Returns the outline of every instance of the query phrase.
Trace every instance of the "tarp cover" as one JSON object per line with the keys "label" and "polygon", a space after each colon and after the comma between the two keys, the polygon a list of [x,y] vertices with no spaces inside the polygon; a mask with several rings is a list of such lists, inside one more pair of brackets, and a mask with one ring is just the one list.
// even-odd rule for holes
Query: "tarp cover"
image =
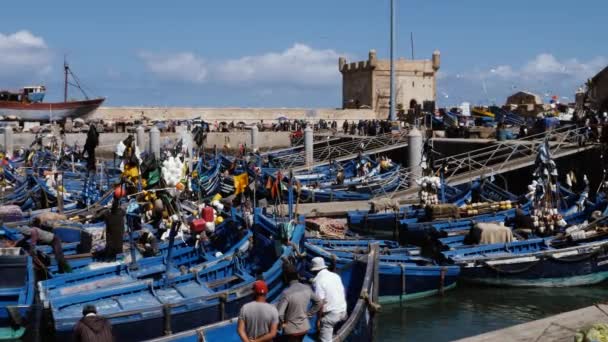
{"label": "tarp cover", "polygon": [[513,233],[510,228],[497,223],[476,223],[471,230],[470,234],[478,239],[478,244],[508,243],[513,241]]}

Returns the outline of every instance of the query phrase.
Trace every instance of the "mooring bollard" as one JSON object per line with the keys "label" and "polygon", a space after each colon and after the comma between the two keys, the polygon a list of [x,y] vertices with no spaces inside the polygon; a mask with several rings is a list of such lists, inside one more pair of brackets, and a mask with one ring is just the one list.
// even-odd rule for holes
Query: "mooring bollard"
{"label": "mooring bollard", "polygon": [[259,129],[257,125],[258,124],[255,124],[252,126],[251,133],[251,147],[253,151],[257,151],[258,147],[259,149],[258,142]]}
{"label": "mooring bollard", "polygon": [[411,179],[410,186],[414,185],[417,178],[421,177],[421,172],[422,150],[422,134],[418,129],[414,127],[408,134],[408,164],[412,175]]}
{"label": "mooring bollard", "polygon": [[306,163],[307,167],[311,167],[314,161],[313,154],[313,145],[313,130],[309,125],[305,128],[304,132],[305,148]]}
{"label": "mooring bollard", "polygon": [[145,128],[141,125],[136,128],[136,140],[138,148],[139,148],[140,152],[144,152],[146,150],[145,137]]}
{"label": "mooring bollard", "polygon": [[4,128],[4,139],[5,155],[10,158],[13,156],[13,150],[14,146],[13,141],[13,131],[12,127],[8,126]]}
{"label": "mooring bollard", "polygon": [[154,126],[154,127],[151,128],[150,133],[150,152],[154,154],[156,158],[160,158],[160,132],[158,128]]}

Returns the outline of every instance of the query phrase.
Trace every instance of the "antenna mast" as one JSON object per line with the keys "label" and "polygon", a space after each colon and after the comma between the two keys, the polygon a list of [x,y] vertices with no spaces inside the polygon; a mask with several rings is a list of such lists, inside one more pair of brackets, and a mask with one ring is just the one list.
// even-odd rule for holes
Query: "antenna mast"
{"label": "antenna mast", "polygon": [[411,50],[412,60],[416,59],[415,58],[414,49],[414,43],[413,32],[411,32]]}
{"label": "antenna mast", "polygon": [[68,92],[68,79],[69,67],[65,58],[65,55],[64,57],[64,102],[67,102]]}

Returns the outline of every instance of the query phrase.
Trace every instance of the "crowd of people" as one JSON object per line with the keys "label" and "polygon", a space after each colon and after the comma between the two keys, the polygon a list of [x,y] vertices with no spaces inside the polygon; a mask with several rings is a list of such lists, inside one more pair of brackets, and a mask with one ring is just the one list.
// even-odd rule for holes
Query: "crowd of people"
{"label": "crowd of people", "polygon": [[349,123],[348,121],[344,121],[342,128],[343,133],[346,134],[368,136],[373,136],[377,135],[391,132],[392,126],[391,122],[388,120],[359,120],[358,122],[352,121]]}
{"label": "crowd of people", "polygon": [[[310,123],[305,120],[294,120],[284,119],[276,121],[266,122],[263,119],[256,124],[260,131],[268,131],[297,132],[302,130],[311,124],[314,131],[332,131],[336,133],[341,133],[353,135],[370,136],[391,132],[391,122],[388,120],[363,120],[353,121],[344,120],[340,126],[336,120],[327,120],[321,119],[315,122]],[[203,125],[206,132],[228,132],[236,130],[243,130],[247,125],[243,122],[235,123],[234,121],[230,122],[215,122],[211,123],[204,123]]]}

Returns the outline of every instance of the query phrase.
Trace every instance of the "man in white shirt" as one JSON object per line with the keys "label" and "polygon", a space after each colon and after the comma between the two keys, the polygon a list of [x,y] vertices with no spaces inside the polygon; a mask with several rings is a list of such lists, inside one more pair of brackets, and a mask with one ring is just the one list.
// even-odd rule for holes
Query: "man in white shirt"
{"label": "man in white shirt", "polygon": [[346,313],[347,307],[344,288],[340,276],[328,270],[323,257],[314,257],[311,263],[311,271],[316,274],[313,283],[315,289],[315,293],[323,303],[322,308],[319,312],[319,337],[321,342],[328,342],[332,341],[334,328],[335,325],[346,318]]}

